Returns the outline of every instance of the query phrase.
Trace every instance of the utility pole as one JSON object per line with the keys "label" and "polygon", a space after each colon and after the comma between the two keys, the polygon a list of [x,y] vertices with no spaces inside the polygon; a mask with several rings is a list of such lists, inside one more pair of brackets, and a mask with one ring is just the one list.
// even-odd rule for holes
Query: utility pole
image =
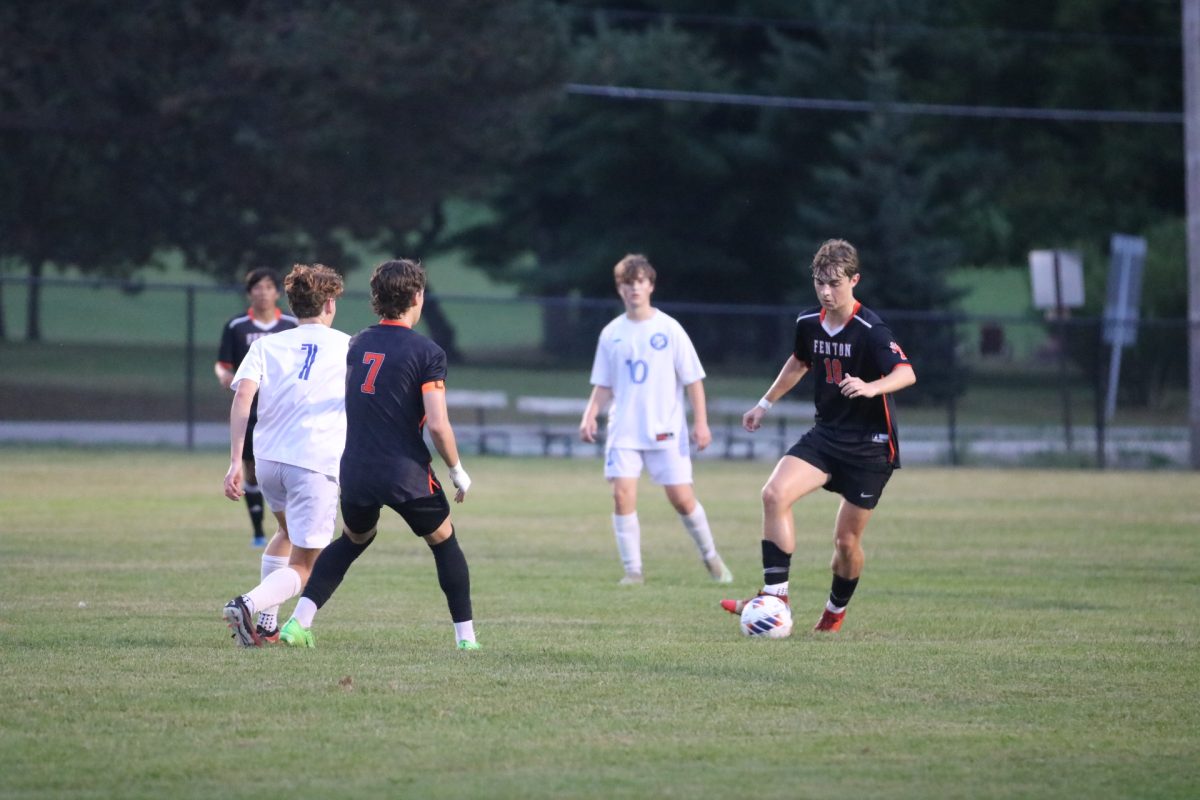
{"label": "utility pole", "polygon": [[1189,405],[1191,467],[1200,471],[1200,0],[1182,0],[1182,43],[1184,54],[1184,108],[1188,275]]}

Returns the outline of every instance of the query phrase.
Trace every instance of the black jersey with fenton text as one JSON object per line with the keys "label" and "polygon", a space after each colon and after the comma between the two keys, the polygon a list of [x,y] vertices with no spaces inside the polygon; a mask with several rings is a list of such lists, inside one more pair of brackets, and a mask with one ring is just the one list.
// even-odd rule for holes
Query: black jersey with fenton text
{"label": "black jersey with fenton text", "polygon": [[890,394],[869,398],[846,398],[840,391],[839,384],[845,376],[853,376],[869,382],[879,379],[898,367],[911,368],[911,364],[889,328],[877,314],[856,302],[851,318],[840,328],[827,327],[825,310],[819,307],[805,310],[797,317],[794,350],[795,358],[807,365],[813,376],[817,425],[832,432],[888,444],[888,462],[899,465],[899,443],[894,400]]}
{"label": "black jersey with fenton text", "polygon": [[298,327],[298,320],[293,316],[284,314],[276,308],[274,322],[267,326],[255,321],[251,311],[231,319],[223,329],[217,362],[234,373],[241,364],[254,341],[265,336]]}
{"label": "black jersey with fenton text", "polygon": [[378,488],[381,482],[387,482],[390,496],[411,499],[430,496],[437,485],[431,466],[431,455],[423,437],[425,419],[424,392],[434,389],[444,389],[447,367],[445,351],[433,341],[397,321],[386,320],[361,331],[351,339],[348,353],[346,395],[347,435],[341,465],[342,499],[353,498],[366,483]]}
{"label": "black jersey with fenton text", "polygon": [[[252,308],[244,314],[233,318],[224,327],[218,353],[218,364],[236,373],[254,341],[265,336],[296,328],[299,323],[296,317],[284,314],[277,307],[274,322],[268,326],[254,320]],[[256,392],[253,400],[248,420],[247,436],[249,441],[257,421],[257,404],[258,396]]]}

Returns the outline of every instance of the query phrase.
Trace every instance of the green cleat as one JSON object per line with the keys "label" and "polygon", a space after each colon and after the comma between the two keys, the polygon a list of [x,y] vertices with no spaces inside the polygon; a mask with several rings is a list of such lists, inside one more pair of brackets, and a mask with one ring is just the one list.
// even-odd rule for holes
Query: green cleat
{"label": "green cleat", "polygon": [[279,641],[289,646],[296,647],[300,647],[315,648],[314,638],[310,630],[306,629],[293,617],[288,620],[279,632]]}
{"label": "green cleat", "polygon": [[472,651],[481,649],[479,644],[475,641],[461,640],[457,644],[457,649],[463,651]]}

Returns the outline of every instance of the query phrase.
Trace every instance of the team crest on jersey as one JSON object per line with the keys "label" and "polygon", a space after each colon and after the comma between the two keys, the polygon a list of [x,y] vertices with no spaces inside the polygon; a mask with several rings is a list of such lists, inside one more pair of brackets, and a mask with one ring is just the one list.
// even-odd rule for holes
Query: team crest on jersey
{"label": "team crest on jersey", "polygon": [[890,349],[894,352],[898,354],[900,358],[906,361],[908,360],[906,355],[899,345],[893,341],[889,345]]}
{"label": "team crest on jersey", "polygon": [[657,350],[662,350],[666,348],[668,344],[668,340],[665,334],[661,333],[656,333],[650,338],[650,343],[653,348]]}

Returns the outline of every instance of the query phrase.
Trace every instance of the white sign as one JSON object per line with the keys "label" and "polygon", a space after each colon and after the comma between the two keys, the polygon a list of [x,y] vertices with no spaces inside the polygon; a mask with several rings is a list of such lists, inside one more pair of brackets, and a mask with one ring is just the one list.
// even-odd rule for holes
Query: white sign
{"label": "white sign", "polygon": [[1104,316],[1104,339],[1108,344],[1116,346],[1128,346],[1136,343],[1143,278],[1143,270],[1147,249],[1145,238],[1118,234],[1111,236],[1111,259]]}
{"label": "white sign", "polygon": [[1030,274],[1034,308],[1039,309],[1076,308],[1084,306],[1084,292],[1082,258],[1078,252],[1061,250],[1036,250],[1029,253]]}

